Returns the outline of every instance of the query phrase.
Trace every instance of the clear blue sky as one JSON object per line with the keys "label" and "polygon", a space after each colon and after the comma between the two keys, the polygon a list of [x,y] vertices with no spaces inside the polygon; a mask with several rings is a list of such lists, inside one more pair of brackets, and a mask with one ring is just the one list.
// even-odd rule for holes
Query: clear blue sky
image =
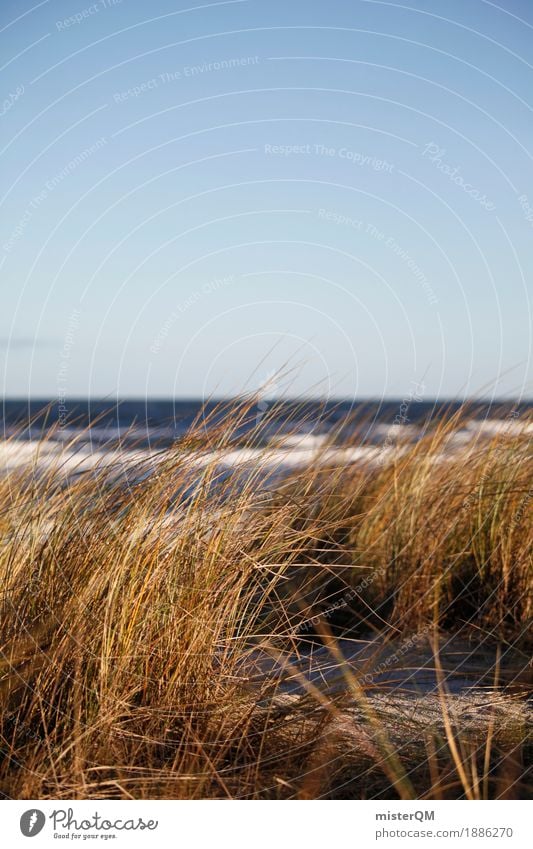
{"label": "clear blue sky", "polygon": [[[2,50],[2,202],[0,352],[5,396],[193,396],[230,394],[246,389],[275,393],[346,396],[404,396],[421,380],[426,397],[471,395],[487,387],[496,394],[532,396],[531,310],[533,251],[533,4],[524,0],[378,2],[374,0],[241,0],[213,3],[130,0],[43,0],[2,0],[0,15]],[[271,377],[285,362],[294,368],[288,378]]]}

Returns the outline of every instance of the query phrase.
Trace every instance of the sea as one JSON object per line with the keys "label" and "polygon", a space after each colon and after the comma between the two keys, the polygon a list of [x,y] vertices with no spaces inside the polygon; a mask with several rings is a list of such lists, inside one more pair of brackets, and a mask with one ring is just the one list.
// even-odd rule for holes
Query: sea
{"label": "sea", "polygon": [[0,474],[35,461],[42,467],[54,463],[61,452],[61,472],[75,473],[116,461],[118,456],[123,467],[157,455],[178,444],[193,427],[206,463],[209,459],[209,440],[226,423],[230,423],[231,437],[222,453],[214,446],[218,463],[229,468],[261,461],[263,465],[279,468],[305,465],[317,460],[339,463],[364,462],[384,462],[399,446],[416,442],[444,417],[457,416],[448,444],[450,451],[457,450],[480,436],[488,439],[500,433],[532,432],[533,402],[422,400],[417,394],[398,399],[270,400],[260,398],[207,400],[193,399],[28,399],[4,399],[2,405],[2,433],[0,437]]}
{"label": "sea", "polygon": [[195,422],[214,425],[246,405],[251,409],[241,427],[243,433],[250,432],[259,425],[263,426],[265,439],[285,433],[320,434],[358,432],[367,439],[381,438],[384,426],[413,425],[421,431],[431,422],[435,422],[443,416],[456,414],[462,407],[472,420],[496,422],[512,418],[519,420],[533,410],[533,401],[514,402],[507,400],[484,401],[422,400],[408,396],[402,399],[322,400],[258,400],[255,406],[249,399],[222,399],[205,401],[198,399],[72,399],[66,404],[53,399],[4,399],[2,403],[3,435],[24,439],[40,438],[46,430],[54,438],[61,438],[61,431],[87,431],[87,437],[97,441],[121,438],[140,440],[144,438],[152,443],[155,438],[169,444],[184,435]]}

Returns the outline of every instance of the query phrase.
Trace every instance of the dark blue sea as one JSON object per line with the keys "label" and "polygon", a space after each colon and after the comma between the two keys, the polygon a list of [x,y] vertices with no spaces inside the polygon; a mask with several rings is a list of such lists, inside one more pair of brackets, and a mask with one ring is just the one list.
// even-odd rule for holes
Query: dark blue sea
{"label": "dark blue sea", "polygon": [[[83,433],[93,444],[134,443],[140,447],[147,444],[164,447],[180,439],[194,425],[208,432],[243,409],[243,400],[202,401],[197,399],[176,400],[168,399],[81,399],[70,399],[62,404],[55,399],[4,399],[2,406],[3,436],[21,439],[37,439],[45,433],[53,439],[64,441],[76,432]],[[404,398],[383,400],[271,401],[247,402],[247,411],[233,433],[234,438],[246,439],[252,432],[266,444],[275,437],[296,433],[318,435],[335,433],[341,439],[355,435],[362,441],[373,444],[382,441],[385,427],[395,424],[409,425],[415,434],[420,434],[445,415],[455,415],[465,404],[457,401],[419,400],[408,395]],[[533,402],[498,401],[470,401],[466,405],[468,417],[479,420],[519,417],[533,410]]]}

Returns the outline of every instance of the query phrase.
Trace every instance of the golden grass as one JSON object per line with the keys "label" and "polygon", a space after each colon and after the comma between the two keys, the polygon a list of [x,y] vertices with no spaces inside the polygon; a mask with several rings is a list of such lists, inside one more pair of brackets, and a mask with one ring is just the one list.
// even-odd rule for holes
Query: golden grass
{"label": "golden grass", "polygon": [[[177,446],[159,458],[156,474],[140,474],[132,484],[106,467],[66,480],[55,467],[11,473],[0,480],[2,604],[0,678],[2,757],[0,791],[13,798],[306,798],[326,795],[489,798],[527,794],[524,760],[528,745],[521,712],[491,713],[463,739],[462,726],[442,681],[438,722],[414,722],[397,709],[391,735],[387,700],[373,698],[362,680],[342,662],[336,640],[339,633],[400,635],[462,629],[527,651],[532,610],[532,460],[530,437],[505,435],[474,443],[456,454],[444,452],[461,415],[446,419],[419,441],[383,464],[334,467],[315,463],[264,489],[260,462],[252,473],[222,477],[216,460],[198,456],[231,446],[251,408],[245,404],[208,429],[200,421]],[[275,680],[250,681],[244,657],[257,650],[294,652],[311,636],[327,645],[345,678],[344,694],[328,696],[309,683],[305,696],[284,696]],[[265,420],[246,440],[257,445]]]}

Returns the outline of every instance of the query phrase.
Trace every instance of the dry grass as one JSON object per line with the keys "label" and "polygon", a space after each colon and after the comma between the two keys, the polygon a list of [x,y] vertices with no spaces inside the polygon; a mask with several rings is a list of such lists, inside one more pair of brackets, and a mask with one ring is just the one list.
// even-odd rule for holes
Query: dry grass
{"label": "dry grass", "polygon": [[[413,711],[403,697],[378,697],[342,661],[335,638],[342,632],[360,636],[371,630],[398,636],[462,629],[499,643],[504,655],[512,645],[526,652],[532,611],[532,457],[529,437],[502,435],[455,453],[442,454],[460,417],[445,421],[388,463],[323,468],[318,462],[264,490],[261,463],[248,476],[220,476],[220,466],[200,454],[229,448],[250,410],[244,405],[206,433],[203,422],[158,461],[156,474],[139,475],[133,484],[106,467],[65,481],[56,468],[13,472],[0,480],[2,605],[0,678],[2,758],[0,791],[13,798],[305,798],[321,796],[457,797],[484,798],[527,795],[527,715],[523,709],[524,674],[519,676],[519,693],[503,691],[470,724],[460,717],[466,706],[447,694],[444,680],[439,695]],[[284,696],[275,680],[250,681],[244,657],[253,652],[298,651],[304,637],[326,643],[345,680],[344,692],[328,696],[309,683],[304,696]],[[247,437],[257,445],[259,433]]]}

